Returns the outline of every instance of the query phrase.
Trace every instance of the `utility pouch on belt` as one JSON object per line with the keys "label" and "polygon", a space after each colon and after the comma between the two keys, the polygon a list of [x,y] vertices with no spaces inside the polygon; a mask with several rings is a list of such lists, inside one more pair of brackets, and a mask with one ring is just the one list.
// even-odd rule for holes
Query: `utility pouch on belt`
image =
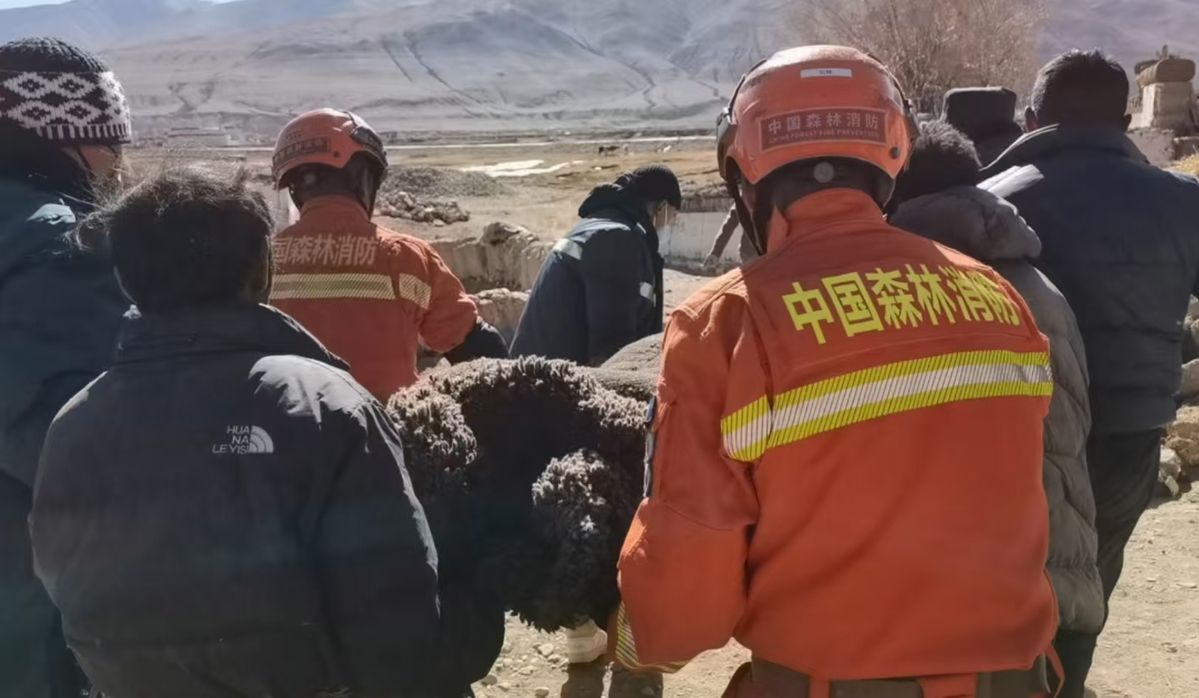
{"label": "utility pouch on belt", "polygon": [[1049,683],[1049,660],[1041,656],[1030,669],[985,673],[972,676],[935,677],[915,679],[834,681],[821,681],[774,663],[756,658],[738,670],[723,698],[1033,698],[1053,696]]}

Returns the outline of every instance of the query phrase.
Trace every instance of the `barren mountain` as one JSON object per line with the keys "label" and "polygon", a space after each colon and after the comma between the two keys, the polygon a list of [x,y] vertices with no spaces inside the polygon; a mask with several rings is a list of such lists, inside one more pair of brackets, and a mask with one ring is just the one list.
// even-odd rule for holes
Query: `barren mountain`
{"label": "barren mountain", "polygon": [[[354,108],[382,130],[489,130],[634,126],[709,127],[735,81],[755,60],[791,39],[780,31],[794,3],[788,0],[327,0],[241,0],[217,5],[205,0],[73,0],[64,4],[0,11],[0,40],[28,34],[55,34],[102,50],[127,86],[142,135],[160,133],[169,125],[231,125],[266,134],[305,108],[333,104]],[[1104,46],[1128,64],[1151,55],[1163,44],[1199,57],[1199,0],[1054,0],[1052,20],[1042,42],[1046,54],[1071,46]]]}

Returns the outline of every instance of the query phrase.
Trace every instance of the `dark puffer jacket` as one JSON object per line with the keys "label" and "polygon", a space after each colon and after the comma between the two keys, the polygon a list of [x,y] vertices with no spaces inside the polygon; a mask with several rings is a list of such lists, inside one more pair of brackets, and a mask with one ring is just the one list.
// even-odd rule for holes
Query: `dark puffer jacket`
{"label": "dark puffer jacket", "polygon": [[1096,435],[1142,432],[1162,427],[1175,420],[1175,394],[1179,391],[1181,358],[1180,335],[1189,299],[1199,279],[1199,179],[1151,167],[1129,138],[1114,128],[1051,127],[1026,135],[983,173],[990,179],[980,186],[1013,203],[1043,241],[1044,248],[1037,265],[1065,295],[1076,316],[1086,344],[1092,381],[1090,393]]}
{"label": "dark puffer jacket", "polygon": [[606,184],[595,189],[578,211],[584,220],[556,245],[542,267],[517,330],[511,349],[512,357],[533,356],[569,360],[582,365],[598,365],[628,343],[662,331],[664,307],[663,258],[659,252],[659,238],[644,203],[615,184]]}
{"label": "dark puffer jacket", "polygon": [[1095,525],[1095,505],[1087,470],[1086,447],[1091,419],[1087,396],[1088,377],[1085,350],[1073,313],[1062,294],[1031,263],[1040,252],[1042,243],[1009,203],[976,187],[963,187],[906,201],[890,219],[894,225],[960,251],[989,264],[1015,287],[1026,301],[1042,333],[1049,337],[1055,390],[1045,423],[1043,480],[1050,511],[1050,545],[1048,568],[1058,600],[1061,628],[1092,634],[1101,631],[1106,614],[1097,567],[1097,535]]}
{"label": "dark puffer jacket", "polygon": [[111,364],[122,315],[129,305],[120,291],[109,261],[80,249],[70,237],[79,217],[91,207],[78,197],[90,196],[67,164],[60,163],[69,174],[53,177],[0,164],[0,696],[31,698],[75,698],[82,678],[62,639],[59,615],[34,574],[26,524],[37,462],[47,428],[65,403]]}
{"label": "dark puffer jacket", "polygon": [[491,667],[503,641],[503,607],[478,601],[470,580],[441,580],[440,611],[436,551],[403,461],[399,438],[380,405],[343,371],[339,361],[287,316],[261,305],[131,317],[116,366],[73,399],[53,423],[41,460],[30,525],[38,573],[63,616],[68,642],[97,688],[116,698],[307,698],[351,688],[354,697],[460,696]]}

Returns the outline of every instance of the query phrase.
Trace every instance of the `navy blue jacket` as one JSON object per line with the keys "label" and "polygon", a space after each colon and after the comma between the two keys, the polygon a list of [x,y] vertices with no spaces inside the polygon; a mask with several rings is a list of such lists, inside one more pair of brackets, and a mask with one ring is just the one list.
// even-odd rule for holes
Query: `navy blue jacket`
{"label": "navy blue jacket", "polygon": [[503,609],[497,603],[481,610],[467,580],[439,580],[435,547],[403,462],[400,439],[381,406],[343,370],[344,366],[289,317],[263,305],[131,317],[115,366],[72,400],[53,423],[41,458],[30,526],[38,573],[62,615],[67,640],[96,687],[120,698],[312,697],[349,688],[356,698],[461,695],[491,667],[503,641]]}
{"label": "navy blue jacket", "polygon": [[582,365],[598,365],[628,344],[662,331],[664,306],[663,272],[664,262],[658,250],[658,236],[644,203],[622,191],[618,186],[609,184],[596,188],[578,211],[583,220],[570,234],[558,241],[542,267],[517,330],[511,349],[512,357],[531,356],[570,360]]}
{"label": "navy blue jacket", "polygon": [[110,365],[122,316],[128,306],[107,260],[80,249],[71,236],[79,217],[92,207],[79,197],[91,197],[84,182],[65,155],[50,155],[53,177],[7,164],[0,165],[0,696],[31,698],[73,698],[80,693],[81,677],[62,639],[58,614],[34,573],[26,525],[37,462],[47,428],[63,404]]}
{"label": "navy blue jacket", "polygon": [[31,488],[44,433],[60,407],[111,364],[122,316],[129,306],[117,283],[109,260],[80,249],[71,236],[80,214],[91,207],[45,186],[38,186],[33,178],[0,177],[0,470]]}
{"label": "navy blue jacket", "polygon": [[1163,427],[1174,420],[1181,365],[1180,332],[1191,294],[1199,290],[1199,179],[1152,167],[1128,137],[1114,128],[1049,127],[1024,136],[983,173],[990,178],[981,187],[1010,201],[1043,241],[1043,251],[1036,264],[1063,293],[1075,314],[1085,343],[1091,378],[1090,393],[1094,434],[1134,433]]}

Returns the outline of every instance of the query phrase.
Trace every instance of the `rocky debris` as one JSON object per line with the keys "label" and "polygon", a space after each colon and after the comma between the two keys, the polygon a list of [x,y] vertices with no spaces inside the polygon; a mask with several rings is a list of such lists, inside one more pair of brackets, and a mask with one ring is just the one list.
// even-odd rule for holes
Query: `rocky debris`
{"label": "rocky debris", "polygon": [[1182,348],[1182,358],[1184,365],[1199,358],[1199,322],[1189,316],[1184,322],[1184,329],[1181,340]]}
{"label": "rocky debris", "polygon": [[484,229],[481,239],[483,243],[495,245],[503,243],[514,237],[521,235],[531,235],[530,231],[521,226],[501,221],[497,221],[488,224]]}
{"label": "rocky debris", "polygon": [[551,643],[544,643],[537,646],[537,650],[540,655],[547,658],[553,654],[555,650],[555,646]]}
{"label": "rocky debris", "polygon": [[1180,392],[1181,396],[1185,399],[1193,398],[1199,395],[1199,359],[1195,359],[1183,365]]}
{"label": "rocky debris", "polygon": [[1193,406],[1185,406],[1179,410],[1175,422],[1167,428],[1166,447],[1174,452],[1181,460],[1183,469],[1199,468],[1199,407]]}
{"label": "rocky debris", "polygon": [[479,198],[503,196],[511,193],[509,188],[502,183],[487,175],[479,172],[463,172],[451,169],[429,167],[393,166],[382,186],[380,195],[390,197],[391,193],[407,192],[417,197],[432,199],[444,199]]}
{"label": "rocky debris", "polygon": [[497,676],[493,673],[489,673],[479,682],[484,686],[492,686],[498,684],[499,680]]}
{"label": "rocky debris", "polygon": [[1173,449],[1164,446],[1161,450],[1160,460],[1159,483],[1168,491],[1171,497],[1181,496],[1182,488],[1179,482],[1183,472],[1183,465],[1181,459]]}
{"label": "rocky debris", "polygon": [[1168,427],[1165,444],[1161,454],[1159,481],[1170,493],[1171,497],[1178,497],[1192,481],[1199,477],[1199,406],[1188,405],[1180,408],[1175,422]]}
{"label": "rocky debris", "polygon": [[504,288],[517,291],[531,290],[545,260],[552,249],[553,243],[540,240],[532,234],[511,224],[495,223],[486,227],[492,232],[481,238],[467,238],[436,240],[431,243],[449,267],[469,290]]}
{"label": "rocky debris", "polygon": [[535,698],[548,698],[550,691],[548,687],[538,687],[534,689],[534,694]]}
{"label": "rocky debris", "polygon": [[388,193],[380,192],[376,207],[378,214],[387,217],[434,225],[439,227],[450,224],[470,221],[470,214],[462,209],[456,200],[437,200],[423,201],[404,191],[396,191]]}
{"label": "rocky debris", "polygon": [[480,317],[489,324],[497,328],[510,344],[515,333],[529,298],[529,293],[520,291],[512,291],[502,288],[481,291],[473,297],[477,306]]}

